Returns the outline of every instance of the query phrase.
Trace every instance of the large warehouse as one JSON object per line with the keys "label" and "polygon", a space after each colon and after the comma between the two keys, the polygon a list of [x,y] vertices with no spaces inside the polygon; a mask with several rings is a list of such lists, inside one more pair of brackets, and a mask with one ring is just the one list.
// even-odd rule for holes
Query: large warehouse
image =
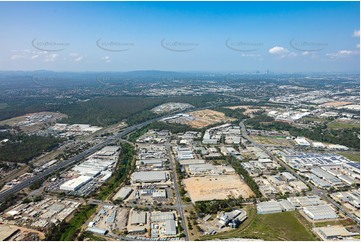
{"label": "large warehouse", "polygon": [[143,183],[161,182],[165,182],[167,179],[167,172],[163,171],[148,171],[144,172],[134,172],[133,175],[133,182],[138,183],[145,182]]}
{"label": "large warehouse", "polygon": [[337,219],[338,217],[338,216],[335,211],[330,205],[326,204],[324,205],[312,206],[304,207],[303,210],[306,215],[313,220],[334,219]]}
{"label": "large warehouse", "polygon": [[71,191],[75,191],[77,190],[88,182],[92,180],[92,177],[88,176],[79,176],[79,177],[68,181],[62,184],[60,187],[61,190]]}

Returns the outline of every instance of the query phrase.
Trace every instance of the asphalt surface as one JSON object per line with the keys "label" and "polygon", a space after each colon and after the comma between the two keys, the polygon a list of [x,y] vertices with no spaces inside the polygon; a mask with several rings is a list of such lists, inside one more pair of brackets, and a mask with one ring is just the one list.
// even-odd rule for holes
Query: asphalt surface
{"label": "asphalt surface", "polygon": [[[177,114],[185,112],[186,111],[182,111],[177,113],[169,114],[149,120],[135,125],[129,126],[119,133],[109,137],[103,142],[92,147],[69,159],[59,162],[55,165],[40,173],[39,173],[33,177],[26,180],[20,183],[5,191],[0,193],[0,202],[5,200],[8,197],[16,193],[38,181],[64,168],[67,168],[76,163],[81,161],[86,157],[92,154],[106,146],[110,144],[115,140],[117,141],[122,140],[122,137],[127,135],[136,130],[148,125],[149,124],[160,120],[167,117],[173,116]],[[187,110],[186,112],[199,110],[207,108],[211,108],[212,106],[203,107]]]}
{"label": "asphalt surface", "polygon": [[171,152],[170,146],[168,143],[166,146],[168,154],[170,161],[170,167],[172,170],[172,177],[174,182],[174,186],[176,194],[177,199],[177,209],[179,212],[181,219],[182,226],[184,230],[185,238],[186,241],[190,240],[189,239],[188,229],[186,225],[186,222],[182,205],[182,199],[179,191],[179,187],[176,170],[175,163],[174,159]]}
{"label": "asphalt surface", "polygon": [[160,117],[136,125],[130,126],[126,128],[122,131],[117,134],[107,138],[106,140],[92,147],[69,159],[59,162],[55,165],[40,173],[39,173],[33,177],[26,180],[20,183],[5,191],[0,193],[0,201],[4,201],[8,197],[16,193],[38,181],[64,168],[67,168],[76,163],[79,162],[88,156],[98,151],[116,140],[122,140],[121,138],[126,135],[151,123],[159,120],[165,117]]}
{"label": "asphalt surface", "polygon": [[353,214],[349,212],[335,201],[327,195],[329,191],[318,188],[303,178],[295,171],[286,164],[286,163],[279,159],[275,156],[262,145],[256,142],[249,136],[248,136],[246,128],[244,124],[245,120],[241,120],[240,124],[242,135],[245,138],[255,146],[261,149],[273,159],[275,160],[281,165],[289,172],[295,176],[295,177],[309,186],[314,194],[319,196],[323,198],[325,200],[329,202],[336,207],[346,215],[353,220],[359,225],[359,221],[357,217]]}

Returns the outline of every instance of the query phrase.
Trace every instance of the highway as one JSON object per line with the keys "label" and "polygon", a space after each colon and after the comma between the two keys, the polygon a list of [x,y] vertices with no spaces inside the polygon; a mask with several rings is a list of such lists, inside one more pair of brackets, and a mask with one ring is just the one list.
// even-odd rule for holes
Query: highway
{"label": "highway", "polygon": [[[39,173],[33,177],[26,180],[20,183],[5,191],[0,193],[0,202],[5,200],[8,197],[16,193],[38,181],[64,168],[67,168],[76,163],[81,161],[86,157],[92,154],[115,141],[122,140],[122,137],[136,130],[144,127],[151,123],[161,120],[161,119],[176,115],[176,114],[183,113],[184,111],[177,113],[169,114],[149,120],[135,125],[130,126],[126,128],[122,131],[116,134],[109,137],[103,142],[92,147],[69,159],[59,162],[55,165],[40,173]],[[187,112],[191,111],[195,111],[207,108],[211,108],[212,106],[203,107],[187,110]]]}
{"label": "highway", "polygon": [[39,173],[33,177],[26,180],[20,183],[5,191],[0,193],[0,201],[4,201],[8,197],[18,192],[36,182],[64,168],[67,168],[76,163],[79,162],[88,156],[96,152],[115,141],[122,140],[122,137],[153,122],[157,121],[167,116],[155,118],[136,125],[130,126],[126,128],[122,131],[115,135],[109,137],[104,141],[92,147],[69,159],[59,162],[55,165],[40,173]]}
{"label": "highway", "polygon": [[328,191],[318,188],[312,184],[307,181],[291,168],[284,162],[275,156],[268,150],[262,145],[256,142],[249,136],[248,136],[246,128],[244,124],[245,119],[240,122],[240,124],[242,135],[245,138],[255,146],[261,149],[273,159],[275,160],[298,179],[306,184],[310,187],[311,187],[312,193],[321,197],[325,200],[329,202],[336,207],[350,218],[356,222],[359,225],[359,221],[357,217],[351,213],[346,210],[346,209],[336,202],[331,198],[327,196]]}

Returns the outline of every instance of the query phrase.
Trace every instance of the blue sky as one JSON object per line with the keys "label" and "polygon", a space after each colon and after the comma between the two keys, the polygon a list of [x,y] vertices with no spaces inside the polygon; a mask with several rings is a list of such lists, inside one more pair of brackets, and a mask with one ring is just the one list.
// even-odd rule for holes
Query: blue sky
{"label": "blue sky", "polygon": [[360,38],[359,14],[360,8],[359,2],[91,2],[0,2],[0,70],[98,71],[162,70],[177,71],[211,71],[240,72],[245,71],[302,72],[359,72],[360,60],[359,48]]}

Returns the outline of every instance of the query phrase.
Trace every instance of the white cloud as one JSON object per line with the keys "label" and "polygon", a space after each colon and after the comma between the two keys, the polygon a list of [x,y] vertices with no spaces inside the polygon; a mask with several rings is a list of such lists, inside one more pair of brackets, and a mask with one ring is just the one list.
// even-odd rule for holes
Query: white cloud
{"label": "white cloud", "polygon": [[16,54],[11,56],[11,60],[25,59],[25,56],[23,55]]}
{"label": "white cloud", "polygon": [[105,56],[100,58],[106,62],[106,63],[110,63],[111,62],[111,58],[109,56]]}
{"label": "white cloud", "polygon": [[283,55],[289,53],[289,50],[283,47],[277,46],[274,47],[270,49],[269,48],[269,52],[270,54]]}
{"label": "white cloud", "polygon": [[57,60],[59,56],[60,55],[53,53],[55,54],[47,54],[44,60],[44,62],[53,62]]}
{"label": "white cloud", "polygon": [[353,35],[351,36],[356,37],[360,37],[360,30],[354,30]]}
{"label": "white cloud", "polygon": [[356,52],[349,50],[341,50],[335,53],[329,53],[325,55],[333,59],[336,58],[343,58],[356,54]]}
{"label": "white cloud", "polygon": [[357,44],[356,47],[358,49],[360,49],[360,44]]}
{"label": "white cloud", "polygon": [[273,55],[277,55],[281,57],[281,58],[288,57],[293,57],[297,56],[297,53],[291,52],[286,48],[280,46],[276,46],[269,49],[269,53]]}
{"label": "white cloud", "polygon": [[72,57],[72,61],[77,62],[81,61],[82,59],[83,61],[84,56],[83,56],[79,54],[74,52],[75,53],[70,53],[69,56]]}

